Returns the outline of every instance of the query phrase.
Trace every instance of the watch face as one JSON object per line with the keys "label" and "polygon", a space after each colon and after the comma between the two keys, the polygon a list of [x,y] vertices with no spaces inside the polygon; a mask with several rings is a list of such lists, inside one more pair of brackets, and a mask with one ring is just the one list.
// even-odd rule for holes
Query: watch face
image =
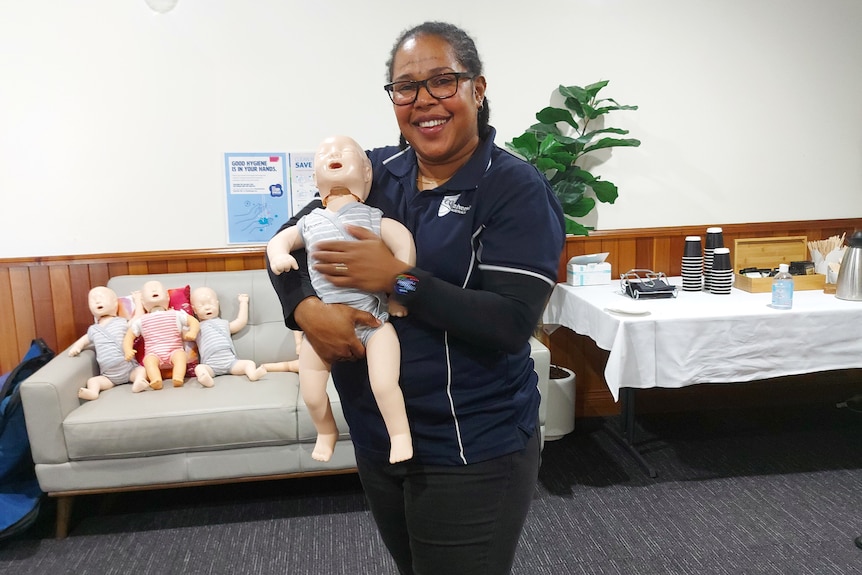
{"label": "watch face", "polygon": [[418,280],[419,279],[414,276],[406,274],[399,274],[396,278],[394,289],[394,292],[399,295],[408,295],[416,291]]}

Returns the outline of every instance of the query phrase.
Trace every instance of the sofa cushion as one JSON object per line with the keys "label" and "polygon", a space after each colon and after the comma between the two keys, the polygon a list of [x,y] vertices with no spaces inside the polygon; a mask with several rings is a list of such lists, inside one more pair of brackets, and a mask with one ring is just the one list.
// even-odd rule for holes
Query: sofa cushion
{"label": "sofa cushion", "polygon": [[297,375],[292,373],[269,373],[257,382],[251,382],[243,376],[219,375],[213,388],[204,388],[194,379],[187,381],[183,387],[175,388],[168,384],[161,390],[132,393],[130,385],[121,385],[102,392],[97,400],[84,403],[63,421],[63,430],[70,460],[121,458],[161,454],[289,444],[297,441],[299,396]]}

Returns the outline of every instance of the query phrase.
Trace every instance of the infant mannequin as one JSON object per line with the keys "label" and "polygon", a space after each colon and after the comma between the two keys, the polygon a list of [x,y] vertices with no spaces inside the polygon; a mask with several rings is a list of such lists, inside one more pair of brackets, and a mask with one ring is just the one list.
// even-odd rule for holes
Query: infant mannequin
{"label": "infant mannequin", "polygon": [[169,309],[169,294],[160,282],[153,280],[145,283],[141,293],[143,307],[147,313],[130,322],[123,343],[123,347],[127,360],[135,356],[133,345],[136,337],[142,336],[144,343],[144,357],[143,362],[150,388],[157,390],[162,389],[163,383],[161,369],[170,369],[174,387],[182,387],[188,362],[188,354],[183,345],[183,341],[195,341],[199,331],[199,323],[197,319],[182,311]]}
{"label": "infant mannequin", "polygon": [[[135,359],[126,359],[123,349],[123,338],[127,331],[128,323],[126,319],[118,316],[119,305],[116,293],[108,287],[98,286],[91,289],[88,295],[88,306],[96,321],[88,329],[86,334],[73,343],[68,352],[69,356],[78,356],[84,348],[93,346],[101,375],[89,378],[85,387],[79,388],[78,397],[87,400],[97,399],[100,392],[111,388],[118,384],[133,382],[132,391],[141,391],[149,385],[145,377],[145,370]],[[140,298],[140,293],[134,293],[136,306],[135,318],[143,313]]]}
{"label": "infant mannequin", "polygon": [[[413,457],[413,446],[402,393],[399,386],[400,364],[400,345],[394,328],[388,321],[386,294],[371,294],[354,289],[335,287],[312,267],[314,243],[322,239],[352,239],[343,231],[343,225],[358,225],[376,232],[397,258],[411,265],[415,264],[415,247],[410,232],[397,221],[382,217],[382,212],[363,203],[370,189],[372,176],[370,161],[358,143],[346,136],[333,136],[324,140],[317,149],[314,160],[314,179],[324,206],[308,214],[295,225],[280,232],[269,241],[267,249],[271,270],[277,275],[299,267],[289,252],[305,246],[309,248],[309,273],[314,289],[324,303],[343,303],[374,314],[383,324],[377,328],[357,327],[357,335],[365,346],[370,384],[390,437],[390,463],[404,461]],[[318,433],[312,456],[316,460],[329,461],[338,437],[338,432],[326,391],[331,366],[319,357],[306,339],[299,354],[299,375],[301,392]],[[399,313],[392,310],[393,315],[403,314],[403,307]]]}
{"label": "infant mannequin", "polygon": [[208,287],[199,287],[191,292],[191,305],[200,323],[200,329],[197,340],[200,357],[200,362],[195,368],[194,373],[203,387],[213,387],[214,377],[222,374],[246,375],[250,381],[256,381],[266,374],[265,367],[257,367],[253,361],[238,359],[231,336],[245,327],[248,322],[249,298],[247,294],[238,294],[239,308],[237,318],[230,322],[219,317],[220,309],[218,297],[214,290]]}

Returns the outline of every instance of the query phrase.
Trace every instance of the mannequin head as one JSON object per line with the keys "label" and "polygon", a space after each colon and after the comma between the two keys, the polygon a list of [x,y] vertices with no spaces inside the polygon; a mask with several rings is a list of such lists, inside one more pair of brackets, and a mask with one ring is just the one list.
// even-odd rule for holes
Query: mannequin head
{"label": "mannequin head", "polygon": [[314,180],[325,206],[329,195],[343,195],[352,194],[360,201],[364,201],[371,187],[372,173],[371,163],[363,149],[356,141],[349,137],[341,135],[335,135],[323,140],[316,151],[314,159]]}
{"label": "mannequin head", "polygon": [[160,310],[163,311],[168,309],[170,301],[168,292],[159,281],[152,280],[145,283],[141,292],[142,304],[147,313]]}
{"label": "mannequin head", "polygon": [[192,308],[197,318],[202,321],[218,317],[220,312],[218,299],[217,295],[213,289],[208,287],[198,287],[192,291],[190,297]]}
{"label": "mannequin head", "polygon": [[98,286],[91,289],[88,295],[88,304],[91,312],[96,320],[107,316],[114,317],[118,315],[118,299],[116,293],[108,287],[102,286]]}

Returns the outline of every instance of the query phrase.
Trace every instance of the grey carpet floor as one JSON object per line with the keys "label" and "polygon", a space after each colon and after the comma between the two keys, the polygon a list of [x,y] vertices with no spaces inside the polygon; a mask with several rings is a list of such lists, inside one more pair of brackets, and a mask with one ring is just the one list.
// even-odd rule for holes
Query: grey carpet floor
{"label": "grey carpet floor", "polygon": [[[862,574],[862,552],[852,541],[862,533],[862,414],[827,403],[798,406],[775,406],[643,416],[638,436],[640,449],[660,473],[651,480],[606,431],[615,420],[580,419],[573,434],[545,445],[540,479],[512,572],[519,575],[619,574],[632,575],[716,574],[835,575]],[[13,575],[50,574],[371,574],[396,574],[367,510],[356,475],[234,485],[83,497],[76,503],[71,536],[62,541],[52,539],[53,505],[47,500],[36,525],[25,535],[0,544],[0,573]]]}

